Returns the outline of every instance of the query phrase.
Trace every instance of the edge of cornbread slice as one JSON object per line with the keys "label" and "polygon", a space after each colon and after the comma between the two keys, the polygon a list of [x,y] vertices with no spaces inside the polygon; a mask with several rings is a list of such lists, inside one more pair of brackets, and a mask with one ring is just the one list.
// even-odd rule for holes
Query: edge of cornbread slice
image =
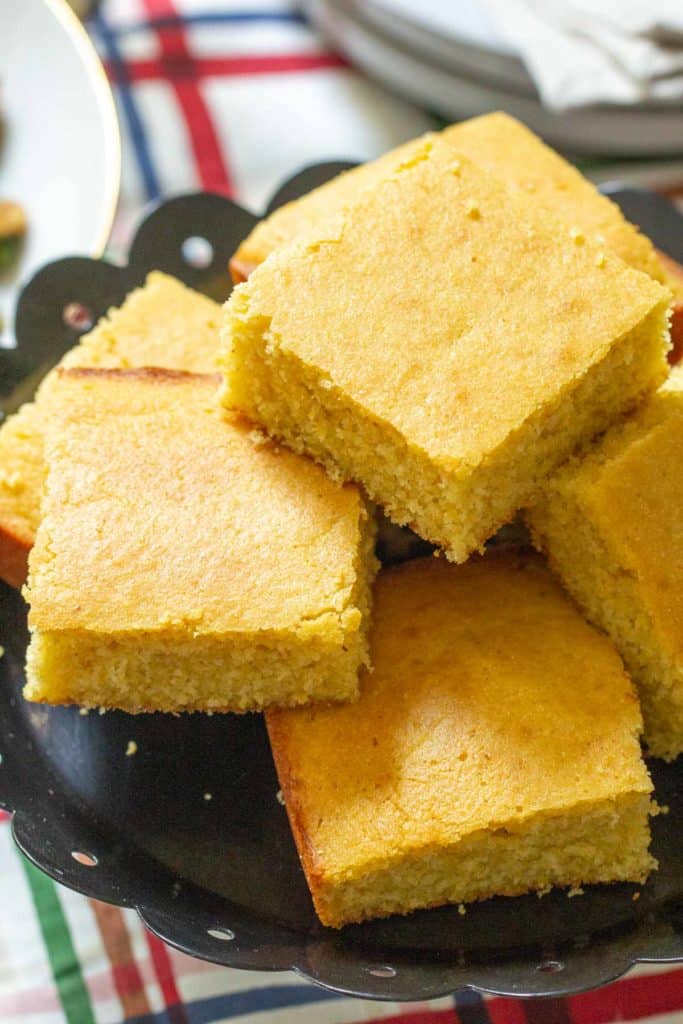
{"label": "edge of cornbread slice", "polygon": [[663,268],[665,276],[665,282],[671,289],[673,296],[671,327],[672,350],[669,357],[669,362],[675,365],[683,359],[683,265],[659,250],[658,257]]}
{"label": "edge of cornbread slice", "polygon": [[26,578],[29,552],[33,544],[39,520],[40,500],[44,479],[43,445],[42,438],[43,416],[37,403],[32,402],[24,405],[0,425],[0,578],[16,588],[21,588]]}
{"label": "edge of cornbread slice", "polygon": [[[530,194],[554,216],[583,231],[596,243],[608,247],[628,264],[665,283],[668,277],[650,240],[625,219],[618,205],[604,195],[572,165],[548,146],[522,123],[502,112],[494,112],[447,127],[438,136],[508,185]],[[319,228],[354,202],[364,189],[379,182],[387,171],[404,160],[432,134],[406,143],[375,160],[343,173],[297,200],[280,207],[259,223],[241,244],[231,260],[231,269],[236,283],[245,280],[254,269],[276,249],[302,235]]]}
{"label": "edge of cornbread slice", "polygon": [[[94,366],[122,369],[145,365],[201,372],[215,370],[220,308],[218,304],[166,274],[154,271],[148,275],[144,286],[134,289],[119,308],[112,308],[80,342],[63,357],[60,367]],[[17,589],[25,583],[28,554],[33,543],[40,516],[40,502],[44,480],[43,433],[47,425],[45,398],[53,379],[51,370],[42,382],[34,401],[26,404],[0,426],[0,577]]]}
{"label": "edge of cornbread slice", "polygon": [[573,459],[546,483],[536,503],[525,513],[535,545],[547,554],[550,563],[589,618],[612,637],[639,689],[645,724],[645,740],[652,754],[670,760],[683,752],[683,525],[680,512],[683,499],[683,393],[679,371],[674,370],[664,387],[633,418],[612,428],[585,457]]}
{"label": "edge of cornbread slice", "polygon": [[[511,517],[544,478],[582,442],[605,429],[620,413],[636,404],[665,379],[668,295],[664,288],[546,216],[525,195],[514,193],[438,139],[429,139],[348,210],[328,233],[278,250],[234,291],[226,307],[223,402],[240,410],[297,451],[310,454],[343,479],[356,479],[396,523],[409,525],[426,540],[439,544],[453,561],[462,561]],[[436,263],[427,256],[437,250],[443,255]]]}
{"label": "edge of cornbread slice", "polygon": [[215,398],[219,377],[160,370],[58,370],[50,391],[50,426],[46,436],[47,479],[41,521],[30,557],[26,595],[30,605],[26,696],[29,700],[120,708],[128,711],[255,710],[274,703],[294,704],[313,699],[353,699],[357,694],[359,665],[367,660],[366,632],[374,558],[374,523],[357,488],[336,486],[314,463],[264,442],[245,421],[222,415]]}
{"label": "edge of cornbread slice", "polygon": [[652,786],[638,744],[642,721],[633,687],[612,644],[584,621],[539,559],[499,551],[457,567],[430,557],[381,571],[375,583],[371,645],[373,671],[361,676],[361,694],[356,704],[268,712],[265,719],[295,841],[321,922],[332,927],[449,902],[458,903],[562,886],[621,880],[641,882],[657,864],[648,852]]}

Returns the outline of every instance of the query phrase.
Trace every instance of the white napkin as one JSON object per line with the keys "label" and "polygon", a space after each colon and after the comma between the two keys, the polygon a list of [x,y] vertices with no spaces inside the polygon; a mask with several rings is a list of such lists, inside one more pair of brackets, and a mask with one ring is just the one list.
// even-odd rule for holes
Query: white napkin
{"label": "white napkin", "polygon": [[480,0],[491,14],[502,35],[519,51],[539,91],[544,105],[557,111],[599,103],[634,104],[683,101],[683,0],[571,0]]}

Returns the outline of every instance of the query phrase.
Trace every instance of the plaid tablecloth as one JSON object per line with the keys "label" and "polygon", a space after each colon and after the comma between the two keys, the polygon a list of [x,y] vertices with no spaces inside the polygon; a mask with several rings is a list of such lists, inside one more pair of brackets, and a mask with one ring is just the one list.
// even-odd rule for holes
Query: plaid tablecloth
{"label": "plaid tablecloth", "polygon": [[[280,181],[304,164],[325,159],[365,159],[433,126],[430,116],[393,97],[349,69],[308,28],[289,3],[273,0],[105,0],[89,25],[115,87],[124,145],[123,191],[112,248],[124,247],[145,202],[175,191],[198,188],[224,191],[257,211]],[[60,887],[29,865],[11,842],[9,819],[0,812],[0,1024],[206,1024],[237,1020],[245,1024],[341,1024],[345,1022],[394,1021],[401,1024],[607,1024],[614,1021],[683,1022],[683,969],[640,967],[616,985],[565,1000],[521,1001],[463,993],[426,1004],[381,1004],[334,996],[293,976],[232,971],[199,962],[171,950],[143,928],[135,913],[100,904]]]}

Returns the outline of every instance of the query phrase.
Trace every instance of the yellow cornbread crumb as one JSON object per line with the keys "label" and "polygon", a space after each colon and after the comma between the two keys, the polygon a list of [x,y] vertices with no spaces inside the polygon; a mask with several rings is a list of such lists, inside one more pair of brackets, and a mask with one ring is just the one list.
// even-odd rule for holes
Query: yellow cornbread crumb
{"label": "yellow cornbread crumb", "polygon": [[137,743],[133,740],[128,741],[128,742],[125,754],[128,757],[134,756],[137,753],[138,749]]}

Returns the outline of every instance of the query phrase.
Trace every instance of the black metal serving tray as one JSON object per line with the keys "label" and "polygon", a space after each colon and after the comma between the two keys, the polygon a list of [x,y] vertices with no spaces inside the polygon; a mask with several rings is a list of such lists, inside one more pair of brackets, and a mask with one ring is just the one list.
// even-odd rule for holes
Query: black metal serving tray
{"label": "black metal serving tray", "polygon": [[[0,805],[13,813],[14,838],[27,856],[53,879],[95,898],[137,908],[146,925],[167,942],[192,955],[233,967],[267,970],[293,969],[312,981],[336,991],[378,999],[405,1000],[433,998],[461,988],[518,996],[569,994],[614,980],[637,961],[683,961],[683,758],[675,765],[651,764],[660,802],[671,812],[654,820],[654,849],[661,866],[646,886],[595,886],[571,900],[564,892],[510,899],[491,899],[459,914],[456,908],[443,908],[334,931],[317,923],[289,829],[261,716],[80,714],[77,708],[52,708],[28,704],[21,697],[27,636],[25,604],[18,594],[0,584],[0,700]],[[184,195],[154,208],[138,230],[125,267],[74,256],[48,265],[26,286],[17,310],[17,349],[0,352],[0,396],[6,413],[28,396],[40,377],[97,317],[143,280],[149,269],[160,268],[220,300],[230,294],[227,259],[257,219],[230,201],[217,195]],[[648,193],[616,189],[613,194],[663,249],[683,260],[683,222],[667,201]],[[327,164],[310,168],[289,181],[275,196],[268,209],[301,194],[349,164]],[[198,266],[186,238],[208,240],[206,265]],[[130,741],[137,743],[137,754],[125,756]]]}

